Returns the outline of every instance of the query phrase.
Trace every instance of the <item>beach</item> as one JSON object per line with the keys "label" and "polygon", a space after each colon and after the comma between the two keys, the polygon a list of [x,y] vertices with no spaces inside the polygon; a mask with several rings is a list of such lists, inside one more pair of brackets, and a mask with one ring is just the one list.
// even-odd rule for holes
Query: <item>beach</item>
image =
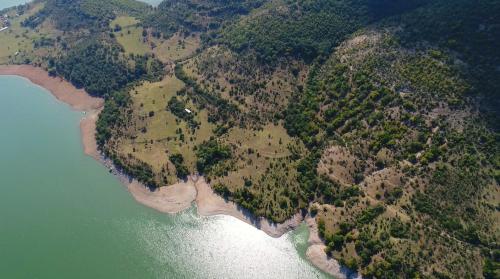
{"label": "beach", "polygon": [[347,269],[342,267],[336,260],[330,257],[324,252],[326,247],[320,237],[318,231],[318,227],[315,218],[307,214],[304,216],[300,213],[295,214],[293,217],[282,223],[278,224],[274,224],[263,218],[256,218],[239,207],[233,202],[227,201],[215,193],[203,177],[197,176],[191,176],[184,182],[180,182],[171,186],[163,187],[153,192],[148,189],[136,181],[126,183],[129,190],[137,201],[147,206],[155,209],[161,212],[171,214],[176,213],[191,207],[194,201],[196,205],[198,214],[202,216],[227,215],[234,217],[261,230],[272,237],[280,237],[290,231],[294,230],[304,221],[307,225],[309,230],[308,247],[306,254],[308,260],[321,270],[339,279],[348,278],[361,278]]}
{"label": "beach", "polygon": [[306,214],[298,213],[288,220],[279,224],[274,224],[263,218],[257,218],[231,201],[227,201],[215,193],[202,176],[189,176],[187,180],[152,191],[148,188],[123,174],[117,172],[110,162],[103,157],[98,150],[95,138],[96,121],[104,103],[103,99],[90,96],[82,89],[78,89],[63,79],[49,76],[47,72],[42,69],[27,65],[0,66],[0,75],[14,75],[23,77],[28,79],[33,83],[50,91],[55,98],[69,105],[76,110],[85,112],[85,116],[80,123],[83,150],[85,154],[101,162],[115,173],[126,186],[128,190],[137,202],[164,213],[174,214],[190,208],[195,202],[198,214],[202,216],[229,215],[254,226],[272,237],[279,237],[296,228],[305,221],[310,231],[307,254],[308,259],[316,266],[325,272],[339,278],[348,278],[347,272],[341,268],[337,261],[328,257],[324,251],[325,246],[319,236],[315,219]]}
{"label": "beach", "polygon": [[0,65],[0,75],[13,75],[23,77],[29,80],[33,83],[47,90],[58,100],[68,105],[75,110],[84,112],[85,116],[80,123],[83,151],[88,155],[98,160],[100,159],[100,154],[97,148],[97,144],[95,140],[95,136],[96,122],[104,104],[104,99],[90,96],[84,89],[76,89],[70,82],[58,77],[51,77],[48,72],[40,68],[29,65]]}
{"label": "beach", "polygon": [[23,77],[29,79],[31,82],[48,90],[59,100],[69,105],[76,110],[81,111],[86,111],[88,112],[100,109],[103,105],[105,101],[101,98],[93,97],[87,94],[85,90],[76,88],[69,82],[61,78],[49,76],[48,72],[40,68],[28,65],[0,65],[0,75],[14,75]]}

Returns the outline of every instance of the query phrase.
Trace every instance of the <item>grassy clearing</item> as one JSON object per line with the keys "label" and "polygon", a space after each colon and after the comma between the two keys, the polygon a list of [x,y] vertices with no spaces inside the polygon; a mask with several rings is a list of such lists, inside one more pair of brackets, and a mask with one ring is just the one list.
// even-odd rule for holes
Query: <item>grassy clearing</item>
{"label": "grassy clearing", "polygon": [[[191,172],[195,171],[196,158],[194,152],[195,146],[210,138],[213,127],[208,123],[206,111],[197,111],[194,105],[188,103],[186,107],[190,109],[194,115],[195,121],[200,122],[200,128],[193,131],[189,128],[188,123],[177,118],[171,112],[166,109],[168,101],[180,90],[184,87],[183,83],[175,77],[167,76],[163,81],[156,83],[146,83],[131,91],[133,114],[129,124],[117,147],[119,153],[128,156],[132,156],[152,166],[155,172],[166,177],[165,185],[176,182],[175,169],[169,159],[169,155],[179,153],[184,156],[185,162]],[[177,98],[182,100],[182,96]]]}
{"label": "grassy clearing", "polygon": [[8,61],[14,61],[17,52],[30,53],[34,50],[31,45],[31,39],[18,34],[14,28],[9,29],[0,33],[0,41],[2,42],[0,45],[0,63],[5,64],[10,62]]}
{"label": "grassy clearing", "polygon": [[120,45],[122,45],[126,53],[131,54],[143,55],[151,52],[152,47],[148,41],[147,37],[143,37],[143,28],[138,25],[139,21],[133,17],[123,16],[118,17],[110,23],[110,28],[114,29],[114,34],[116,39]]}
{"label": "grassy clearing", "polygon": [[224,175],[212,179],[212,185],[223,184],[232,192],[247,190],[253,194],[261,204],[259,214],[270,218],[276,221],[282,221],[293,212],[298,186],[296,182],[297,175],[296,168],[296,162],[292,159],[290,150],[291,146],[304,148],[299,144],[289,137],[282,125],[268,124],[261,129],[255,130],[236,128],[231,129],[227,134],[220,138],[221,143],[232,147],[233,154],[231,164],[231,169]]}
{"label": "grassy clearing", "polygon": [[[293,214],[298,202],[297,163],[292,157],[291,149],[304,150],[302,145],[289,137],[282,124],[268,124],[258,129],[247,129],[235,127],[218,137],[214,135],[215,126],[208,122],[208,112],[203,109],[198,109],[187,97],[178,93],[185,85],[174,76],[167,76],[163,81],[155,83],[146,83],[134,89],[130,93],[132,100],[130,119],[114,146],[118,153],[132,160],[138,160],[146,163],[151,166],[162,185],[168,185],[177,181],[176,170],[169,157],[174,154],[182,154],[185,165],[191,173],[196,172],[196,148],[205,141],[215,138],[223,145],[230,147],[232,155],[226,166],[222,168],[224,173],[217,175],[208,175],[213,185],[220,184],[226,185],[231,192],[237,192],[247,189],[262,203],[260,215],[267,216],[276,221],[282,221]],[[188,108],[192,113],[194,121],[198,124],[198,128],[192,129],[187,121],[179,119],[167,107],[168,103],[174,96]]]}
{"label": "grassy clearing", "polygon": [[119,44],[122,45],[126,53],[143,55],[148,53],[152,53],[159,59],[164,62],[176,61],[184,59],[192,55],[199,47],[201,42],[199,34],[193,34],[187,37],[185,37],[177,33],[168,39],[158,38],[154,37],[149,31],[145,31],[140,25],[140,21],[134,17],[126,16],[121,16],[110,22],[110,27],[113,31],[115,37]]}
{"label": "grassy clearing", "polygon": [[123,28],[131,27],[132,26],[136,26],[140,21],[133,17],[127,16],[120,16],[110,22],[110,27],[113,28],[117,25],[121,26]]}
{"label": "grassy clearing", "polygon": [[175,61],[184,59],[192,55],[199,47],[201,42],[199,34],[193,34],[187,37],[184,37],[177,33],[167,40],[161,40],[153,39],[153,41],[156,46],[154,50],[155,55],[162,61]]}

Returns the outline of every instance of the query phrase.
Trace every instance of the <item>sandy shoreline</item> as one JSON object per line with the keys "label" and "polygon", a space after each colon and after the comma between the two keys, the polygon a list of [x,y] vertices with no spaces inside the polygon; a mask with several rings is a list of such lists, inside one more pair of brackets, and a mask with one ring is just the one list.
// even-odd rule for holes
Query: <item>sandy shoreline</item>
{"label": "sandy shoreline", "polygon": [[86,117],[81,120],[80,125],[83,149],[86,155],[90,156],[102,163],[116,174],[137,202],[161,212],[171,214],[180,212],[189,208],[196,202],[198,214],[203,216],[224,215],[232,216],[242,221],[252,225],[273,237],[279,237],[296,228],[305,221],[309,228],[310,234],[308,242],[309,246],[306,254],[308,259],[316,266],[325,272],[339,278],[348,278],[357,277],[351,275],[338,264],[334,259],[328,258],[324,251],[325,246],[319,237],[316,223],[314,218],[298,213],[288,220],[280,224],[274,224],[263,218],[256,218],[240,208],[233,202],[227,201],[215,193],[203,177],[195,176],[190,176],[187,181],[161,188],[153,192],[141,184],[116,171],[111,162],[102,157],[97,148],[95,137],[96,122],[104,104],[104,99],[89,96],[84,90],[75,88],[72,84],[60,78],[50,77],[47,72],[42,69],[27,65],[0,65],[0,75],[14,75],[23,77],[28,79],[33,83],[50,91],[55,98],[69,105],[76,110],[86,112]]}
{"label": "sandy shoreline", "polygon": [[93,97],[87,94],[85,90],[76,88],[69,82],[57,77],[52,77],[43,69],[28,65],[0,65],[0,75],[14,75],[23,77],[28,79],[33,83],[42,87],[48,90],[59,100],[69,105],[76,110],[83,111],[91,111],[99,109],[104,105],[104,99]]}
{"label": "sandy shoreline", "polygon": [[242,221],[252,225],[273,237],[279,237],[299,226],[304,220],[301,214],[297,213],[294,217],[281,224],[273,224],[263,218],[256,218],[238,207],[235,203],[225,200],[214,192],[202,176],[196,176],[192,175],[185,181],[161,188],[155,191],[151,191],[135,180],[129,181],[126,177],[122,177],[126,185],[130,192],[137,201],[160,212],[174,214],[189,208],[195,203],[197,209],[197,213],[202,216],[227,215],[234,217]]}
{"label": "sandy shoreline", "polygon": [[327,273],[334,276],[339,279],[356,278],[362,278],[359,274],[341,266],[335,259],[331,258],[324,252],[326,247],[324,243],[320,237],[316,220],[308,214],[304,220],[308,227],[310,232],[308,242],[309,247],[306,252],[306,256],[310,262],[314,264],[318,268]]}
{"label": "sandy shoreline", "polygon": [[61,78],[51,77],[45,70],[29,65],[0,65],[0,75],[11,75],[23,77],[27,79],[31,82],[47,90],[58,100],[70,106],[75,110],[86,112],[86,117],[81,120],[80,124],[82,144],[85,154],[99,160],[100,154],[97,149],[97,144],[95,140],[95,131],[97,118],[104,104],[104,99],[90,96],[85,90],[76,88],[69,82]]}

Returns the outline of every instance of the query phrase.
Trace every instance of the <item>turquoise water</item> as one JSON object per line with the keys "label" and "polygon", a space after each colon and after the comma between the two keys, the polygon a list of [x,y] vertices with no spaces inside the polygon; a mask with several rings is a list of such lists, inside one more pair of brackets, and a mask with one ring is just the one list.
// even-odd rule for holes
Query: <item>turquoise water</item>
{"label": "turquoise water", "polygon": [[138,0],[146,3],[147,3],[151,5],[156,6],[160,4],[163,0]]}
{"label": "turquoise water", "polygon": [[308,233],[305,226],[278,239],[272,238],[245,223],[228,216],[201,217],[196,214],[194,208],[176,215],[162,214],[136,203],[123,186],[97,162],[82,153],[78,124],[82,114],[57,101],[43,89],[19,77],[0,76],[0,278],[322,278],[326,276],[310,265],[304,257]]}
{"label": "turquoise water", "polygon": [[0,0],[0,10],[2,10],[2,9],[18,5],[24,4],[31,1],[27,0]]}

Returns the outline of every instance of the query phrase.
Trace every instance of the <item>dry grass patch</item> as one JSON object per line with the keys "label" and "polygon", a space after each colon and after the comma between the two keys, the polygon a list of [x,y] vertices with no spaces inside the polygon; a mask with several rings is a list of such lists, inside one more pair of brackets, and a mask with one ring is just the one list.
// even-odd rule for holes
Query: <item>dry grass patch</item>
{"label": "dry grass patch", "polygon": [[292,145],[301,150],[303,146],[288,136],[282,125],[269,124],[258,130],[234,128],[219,139],[220,143],[230,146],[232,151],[231,167],[226,173],[216,177],[212,177],[212,185],[223,184],[232,192],[246,189],[256,196],[260,203],[258,214],[265,216],[275,221],[283,221],[288,217],[293,214],[298,202],[297,196],[299,192],[297,181],[296,161],[292,160],[290,149]]}
{"label": "dry grass patch", "polygon": [[199,34],[194,33],[189,36],[185,37],[176,32],[173,36],[166,40],[152,39],[155,46],[153,51],[157,58],[164,62],[181,60],[189,57],[194,54],[196,50],[200,47],[201,42]]}
{"label": "dry grass patch", "polygon": [[251,119],[260,122],[268,121],[274,118],[275,114],[285,109],[292,94],[298,87],[304,83],[307,72],[307,67],[299,62],[295,61],[290,61],[285,64],[274,67],[264,66],[251,55],[241,56],[224,47],[214,46],[205,50],[199,55],[184,64],[184,68],[187,74],[196,81],[204,90],[218,95],[234,104]]}
{"label": "dry grass patch", "polygon": [[[143,28],[138,25],[139,21],[133,17],[123,16],[118,17],[110,23],[110,28],[115,30],[114,34],[117,41],[124,49],[126,53],[131,54],[143,55],[152,51],[152,47],[149,41],[147,35],[145,38],[143,35]],[[115,28],[120,25],[120,29]]]}
{"label": "dry grass patch", "polygon": [[117,25],[118,25],[123,28],[131,27],[136,26],[140,21],[137,19],[133,17],[127,16],[120,16],[110,22],[110,27],[113,28]]}
{"label": "dry grass patch", "polygon": [[388,193],[392,192],[396,189],[400,189],[403,185],[402,181],[403,173],[399,170],[393,167],[389,167],[373,173],[366,177],[362,184],[365,188],[365,193],[369,196],[378,200],[382,199],[386,200]]}
{"label": "dry grass patch", "polygon": [[[187,105],[194,115],[195,121],[200,122],[200,127],[193,132],[185,121],[178,119],[166,108],[169,100],[176,95],[184,86],[183,82],[172,76],[167,76],[161,82],[151,83],[147,82],[131,91],[132,105],[132,112],[130,120],[119,139],[119,143],[115,145],[119,154],[137,159],[150,165],[166,186],[178,180],[175,174],[175,168],[169,160],[169,155],[179,153],[183,155],[186,165],[191,172],[195,171],[196,156],[194,152],[195,146],[210,138],[213,128],[212,124],[208,123],[206,111],[198,111],[192,103]],[[177,98],[183,99],[178,95]]]}
{"label": "dry grass patch", "polygon": [[332,146],[324,151],[321,159],[318,165],[318,172],[321,176],[323,174],[333,181],[345,186],[354,184],[355,182],[354,176],[357,169],[358,169],[357,158],[352,154],[348,148],[340,146]]}

